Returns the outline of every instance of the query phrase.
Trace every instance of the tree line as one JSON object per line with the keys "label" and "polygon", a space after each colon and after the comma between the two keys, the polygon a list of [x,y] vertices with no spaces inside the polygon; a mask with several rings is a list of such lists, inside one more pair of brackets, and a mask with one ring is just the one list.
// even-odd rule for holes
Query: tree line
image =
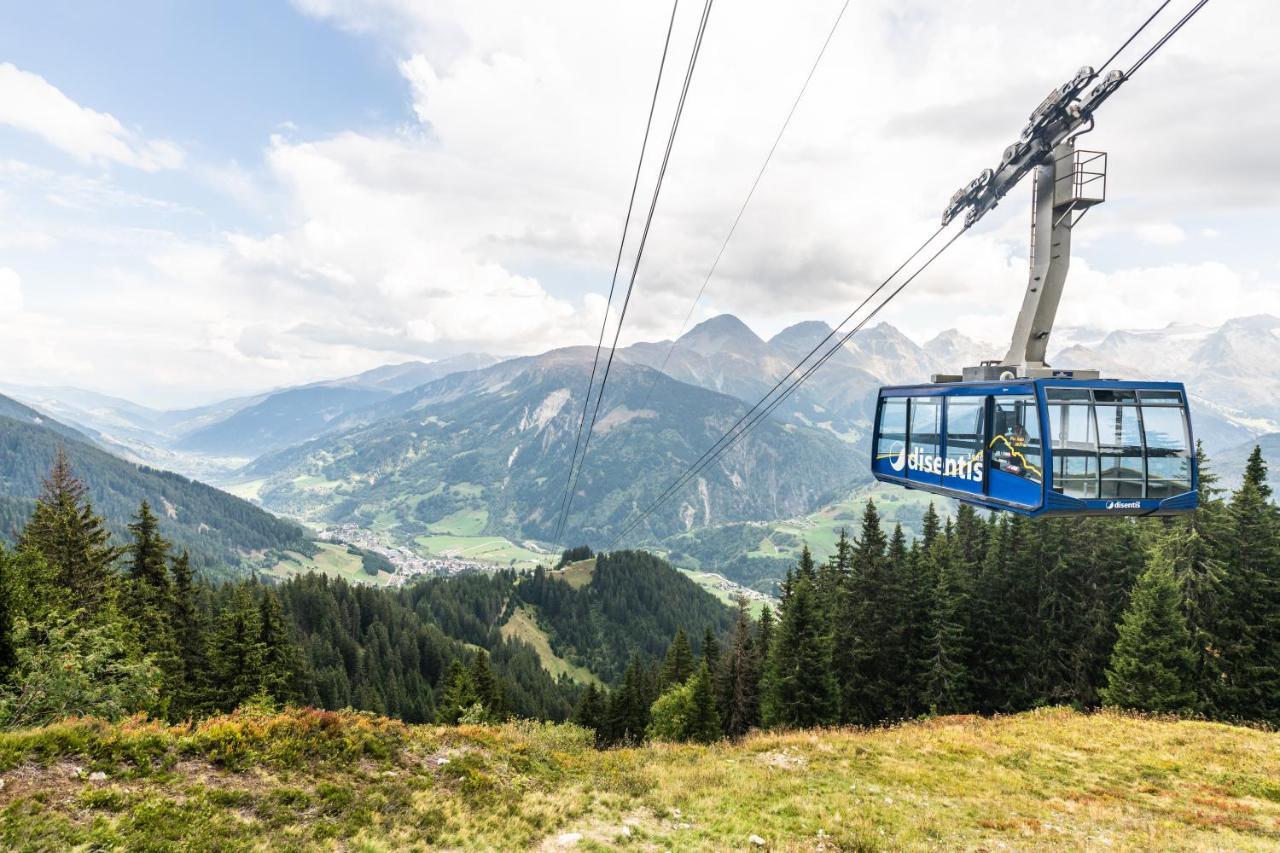
{"label": "tree line", "polygon": [[[598,555],[590,583],[577,589],[551,572],[498,572],[428,579],[402,589],[374,588],[313,573],[270,584],[252,578],[214,583],[194,571],[189,556],[161,537],[155,511],[142,501],[123,542],[112,534],[60,453],[13,549],[0,549],[0,726],[35,725],[70,713],[116,717],[142,711],[177,722],[255,702],[365,709],[415,722],[495,721],[511,716],[577,721],[594,729],[602,747],[656,738],[705,740],[740,736],[754,728],[881,723],[929,714],[1014,712],[1048,704],[1093,708],[1106,705],[1280,725],[1280,522],[1260,451],[1254,450],[1241,486],[1225,498],[1201,457],[1200,510],[1177,518],[1033,520],[1010,514],[985,517],[966,506],[944,521],[931,507],[914,542],[898,526],[887,532],[869,501],[855,537],[843,536],[821,564],[806,548],[780,584],[780,604],[753,617],[745,601],[732,613],[654,556],[635,551]],[[532,648],[500,630],[518,606],[531,605],[557,654],[590,667],[609,688],[551,678]]]}
{"label": "tree line", "polygon": [[176,550],[160,535],[155,511],[143,500],[121,545],[97,513],[63,453],[59,453],[13,550],[0,548],[0,726],[38,725],[68,714],[90,714],[114,718],[139,711],[175,721],[201,717],[252,702],[370,710],[415,722],[458,719],[459,695],[449,691],[460,668],[477,686],[476,699],[462,710],[494,720],[508,714],[562,720],[570,713],[579,687],[550,677],[529,645],[503,640],[493,622],[467,633],[460,614],[475,613],[516,581],[513,575],[451,584],[431,583],[409,590],[379,589],[312,574],[269,585],[253,578],[215,583],[195,575],[188,552]]}
{"label": "tree line", "polygon": [[683,631],[676,634],[662,666],[634,659],[615,691],[585,690],[573,719],[596,730],[599,744],[637,743],[647,737],[705,741],[739,736],[755,727],[792,728],[842,724],[872,725],[930,714],[1017,712],[1044,705],[1111,706],[1224,720],[1280,724],[1280,512],[1272,501],[1262,453],[1254,448],[1241,486],[1225,500],[1201,452],[1198,511],[1167,519],[1029,519],[1009,513],[984,517],[965,505],[944,522],[930,505],[921,535],[909,544],[900,524],[886,534],[873,501],[867,503],[856,539],[841,535],[834,554],[819,565],[806,547],[781,584],[779,609],[752,620],[743,601],[723,649],[709,631],[697,660]]}

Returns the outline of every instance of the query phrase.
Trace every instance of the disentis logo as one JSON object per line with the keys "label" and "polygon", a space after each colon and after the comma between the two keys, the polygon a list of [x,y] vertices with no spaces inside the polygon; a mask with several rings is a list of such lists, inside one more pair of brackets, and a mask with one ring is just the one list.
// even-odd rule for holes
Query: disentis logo
{"label": "disentis logo", "polygon": [[904,445],[899,445],[891,451],[889,466],[896,472],[901,472],[907,469],[961,479],[977,483],[982,482],[984,474],[984,465],[980,454],[966,459],[945,458],[935,455],[925,455],[919,447],[914,447],[909,455]]}

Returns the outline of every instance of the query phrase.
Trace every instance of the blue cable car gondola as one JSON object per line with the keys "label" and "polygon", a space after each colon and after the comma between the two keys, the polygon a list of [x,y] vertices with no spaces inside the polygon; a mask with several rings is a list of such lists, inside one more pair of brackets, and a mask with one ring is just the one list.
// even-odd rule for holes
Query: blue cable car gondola
{"label": "blue cable car gondola", "polygon": [[1197,508],[1197,470],[1185,391],[1181,384],[1089,379],[1036,379],[987,382],[933,383],[880,389],[871,469],[878,480],[948,496],[978,506],[1036,516],[1095,515],[1168,515]]}
{"label": "blue cable car gondola", "polygon": [[1105,515],[1166,515],[1196,510],[1198,475],[1185,389],[1180,383],[1103,380],[1097,370],[1054,370],[1046,361],[1048,342],[1068,270],[1072,229],[1090,208],[1105,201],[1106,154],[1075,149],[1075,138],[1093,127],[1093,112],[1127,77],[1114,71],[1086,93],[1085,88],[1100,75],[1086,67],[1037,106],[1019,140],[1007,149],[1000,163],[954,194],[942,216],[943,227],[964,212],[966,229],[992,209],[1026,175],[1034,171],[1029,281],[1007,355],[953,375],[935,375],[929,384],[881,388],[877,404],[870,468],[878,480],[955,498],[978,506],[1036,516]]}

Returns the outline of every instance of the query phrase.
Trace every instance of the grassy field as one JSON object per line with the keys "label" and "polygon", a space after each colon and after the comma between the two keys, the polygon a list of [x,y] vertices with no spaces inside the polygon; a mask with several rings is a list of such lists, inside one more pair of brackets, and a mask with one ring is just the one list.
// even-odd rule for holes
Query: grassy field
{"label": "grassy field", "polygon": [[246,500],[255,501],[259,501],[261,489],[265,486],[267,480],[263,478],[222,486],[223,490],[235,496]]}
{"label": "grassy field", "polygon": [[537,623],[533,613],[529,608],[521,605],[501,628],[501,635],[507,639],[518,639],[530,645],[537,653],[544,669],[556,678],[565,675],[582,684],[593,683],[601,686],[600,680],[585,667],[572,664],[560,657],[552,650],[548,636]]}
{"label": "grassy field", "polygon": [[551,576],[560,578],[570,585],[573,589],[579,589],[590,583],[595,569],[596,562],[595,557],[570,563],[562,569],[550,572]]}
{"label": "grassy field", "polygon": [[345,545],[328,542],[316,542],[319,550],[315,556],[310,558],[295,552],[288,552],[286,558],[266,571],[266,574],[283,579],[310,571],[314,571],[341,578],[354,583],[372,583],[385,584],[392,576],[386,572],[380,572],[376,578],[364,572],[361,557],[348,551]]}
{"label": "grassy field", "polygon": [[[726,579],[716,573],[685,569],[678,569],[684,574],[705,590],[726,604],[736,607],[737,599],[736,585],[731,585],[729,589],[725,588]],[[758,617],[766,602],[758,599],[750,599],[749,610],[754,617]]]}
{"label": "grassy field", "polygon": [[7,850],[90,849],[278,850],[599,849],[626,845],[645,850],[752,850],[752,835],[772,850],[1228,850],[1275,850],[1280,844],[1280,735],[1222,725],[1047,710],[997,719],[943,718],[878,731],[837,730],[751,736],[741,743],[593,751],[587,732],[568,726],[510,724],[501,728],[409,726],[366,715],[310,711],[271,714],[247,712],[181,728],[132,720],[118,725],[75,720],[36,730],[0,734],[0,846]]}
{"label": "grassy field", "polygon": [[548,558],[514,544],[505,538],[493,536],[442,535],[415,536],[414,542],[421,553],[477,560],[508,566],[514,559],[516,568],[532,568],[540,562],[546,563]]}
{"label": "grassy field", "polygon": [[478,536],[488,523],[488,514],[487,509],[481,507],[458,510],[427,526],[432,533],[469,537]]}
{"label": "grassy field", "polygon": [[868,500],[874,500],[884,525],[891,530],[894,524],[901,523],[910,538],[919,534],[919,521],[931,502],[940,516],[955,515],[956,502],[920,491],[908,490],[876,483],[859,490],[844,500],[829,505],[805,517],[775,522],[762,528],[763,537],[760,546],[747,556],[797,558],[804,543],[819,560],[833,554],[841,529],[845,529],[851,539],[857,536],[861,517]]}

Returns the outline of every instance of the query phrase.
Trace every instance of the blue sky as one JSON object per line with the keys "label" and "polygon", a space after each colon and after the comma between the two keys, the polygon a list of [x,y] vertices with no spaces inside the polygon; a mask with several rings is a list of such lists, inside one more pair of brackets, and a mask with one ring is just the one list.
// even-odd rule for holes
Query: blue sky
{"label": "blue sky", "polygon": [[18,67],[40,71],[77,102],[106,108],[149,134],[174,139],[192,150],[249,163],[259,160],[264,139],[289,121],[306,137],[353,129],[386,128],[412,120],[412,111],[393,55],[374,40],[355,38],[282,2],[238,0],[204,3],[153,0],[149,2],[91,3],[44,0],[40,3],[10,4],[0,36],[0,55]]}
{"label": "blue sky", "polygon": [[[9,4],[0,34],[0,356],[8,382],[79,385],[166,406],[353,372],[382,363],[478,350],[511,355],[595,340],[669,6],[642,1],[343,0]],[[694,318],[732,311],[767,337],[793,321],[840,318],[930,228],[949,193],[995,159],[1048,88],[1119,42],[1148,11],[1089,0],[1051,35],[1042,26],[1058,4],[1034,0],[1012,21],[997,0],[958,4],[866,0],[851,6]],[[1268,38],[1280,10],[1265,0],[1218,0],[1108,103],[1087,145],[1111,152],[1110,199],[1081,225],[1062,323],[1137,328],[1280,310],[1280,255],[1271,237],[1280,225],[1280,179],[1271,164],[1280,118],[1268,105],[1280,80],[1280,63]],[[780,19],[771,3],[753,0],[715,9],[623,339],[659,339],[674,335],[841,2],[817,0]],[[1027,208],[1020,192],[985,220],[883,317],[921,340],[949,327],[1002,344],[1024,285]],[[673,68],[683,66],[698,9],[686,3],[673,34]],[[676,97],[673,74],[661,90],[656,135],[664,135]]]}

